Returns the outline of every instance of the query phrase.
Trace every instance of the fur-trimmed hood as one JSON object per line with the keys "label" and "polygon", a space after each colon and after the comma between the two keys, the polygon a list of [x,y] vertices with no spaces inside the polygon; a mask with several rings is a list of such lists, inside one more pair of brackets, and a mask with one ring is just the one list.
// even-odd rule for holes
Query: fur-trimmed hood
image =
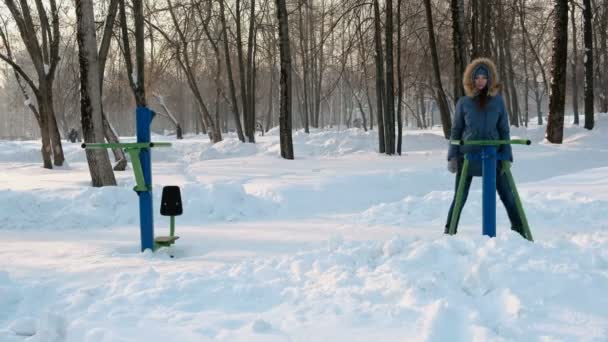
{"label": "fur-trimmed hood", "polygon": [[498,75],[496,66],[493,61],[488,58],[479,57],[475,59],[468,64],[464,72],[463,77],[463,84],[465,95],[469,96],[473,96],[478,92],[474,86],[473,73],[479,64],[484,64],[489,71],[488,86],[488,95],[492,96],[496,96],[500,90],[501,86],[498,79]]}

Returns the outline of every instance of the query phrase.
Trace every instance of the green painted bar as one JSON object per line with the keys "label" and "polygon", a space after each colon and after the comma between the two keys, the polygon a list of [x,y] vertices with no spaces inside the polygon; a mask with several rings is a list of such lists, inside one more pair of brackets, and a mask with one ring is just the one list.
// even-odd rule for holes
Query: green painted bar
{"label": "green painted bar", "polygon": [[459,181],[456,196],[456,202],[453,209],[448,232],[451,236],[452,235],[456,234],[457,223],[460,213],[463,204],[462,203],[465,181],[466,183],[466,176],[468,173],[469,161],[465,158]]}
{"label": "green painted bar", "polygon": [[136,181],[136,185],[134,189],[136,191],[148,191],[148,188],[145,183],[143,172],[139,156],[139,148],[127,148],[126,151],[130,156],[133,169]]}
{"label": "green painted bar", "polygon": [[512,140],[469,140],[471,141],[452,140],[450,143],[453,145],[487,145],[494,146],[511,144],[515,144],[530,145],[532,141],[525,139],[514,139]]}
{"label": "green painted bar", "polygon": [[170,219],[170,236],[173,237],[175,233],[175,216],[171,216]]}
{"label": "green painted bar", "polygon": [[520,215],[522,221],[524,237],[530,241],[534,241],[523,207],[521,200],[516,187],[514,179],[510,170],[508,168],[505,173],[509,183],[514,197],[517,209]]}
{"label": "green painted bar", "polygon": [[164,142],[151,142],[149,143],[83,143],[81,146],[86,149],[95,149],[118,148],[135,148],[142,149],[140,148],[161,147],[170,147],[172,143]]}

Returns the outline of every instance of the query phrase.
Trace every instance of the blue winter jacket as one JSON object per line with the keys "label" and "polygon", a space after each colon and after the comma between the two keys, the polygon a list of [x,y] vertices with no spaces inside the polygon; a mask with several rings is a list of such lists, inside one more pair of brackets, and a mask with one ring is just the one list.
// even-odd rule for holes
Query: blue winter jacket
{"label": "blue winter jacket", "polygon": [[[498,94],[497,95],[488,97],[484,110],[478,107],[478,97],[465,96],[461,97],[457,103],[451,131],[451,140],[510,140],[510,128],[507,111],[502,96]],[[482,147],[464,145],[462,146],[450,144],[448,154],[448,160],[455,158],[464,158],[464,154],[468,152],[479,152]],[[470,175],[477,176],[481,176],[481,162],[470,160]],[[497,152],[506,156],[508,160],[513,161],[512,151],[510,145],[500,145]]]}

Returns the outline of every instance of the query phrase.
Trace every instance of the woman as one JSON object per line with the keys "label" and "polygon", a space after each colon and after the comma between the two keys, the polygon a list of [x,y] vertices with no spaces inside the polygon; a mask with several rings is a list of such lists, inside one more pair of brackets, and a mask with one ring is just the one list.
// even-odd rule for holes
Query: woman
{"label": "woman", "polygon": [[[463,77],[463,85],[466,96],[461,97],[457,103],[451,133],[451,140],[510,140],[510,136],[508,116],[502,97],[498,94],[500,90],[495,64],[489,58],[477,58],[470,63],[465,70]],[[450,207],[444,233],[448,234],[456,198],[460,177],[466,177],[463,192],[461,211],[467,198],[473,176],[482,176],[481,161],[469,160],[469,172],[465,175],[461,174],[465,153],[480,151],[481,147],[466,145],[450,145],[448,153],[448,170],[452,173],[456,173],[456,182],[454,198]],[[514,197],[506,175],[504,171],[510,168],[513,159],[510,145],[500,145],[497,152],[504,155],[509,159],[497,164],[496,189],[511,221],[511,229],[519,233],[523,236],[522,221],[517,210]],[[457,226],[460,215],[458,211],[456,218],[456,226]]]}

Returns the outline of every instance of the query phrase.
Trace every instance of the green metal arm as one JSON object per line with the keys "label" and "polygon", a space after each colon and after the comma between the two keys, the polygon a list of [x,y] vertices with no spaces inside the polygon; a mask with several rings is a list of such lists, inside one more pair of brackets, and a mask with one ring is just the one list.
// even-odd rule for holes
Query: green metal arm
{"label": "green metal arm", "polygon": [[83,143],[80,147],[87,149],[93,149],[122,148],[126,149],[130,148],[134,148],[138,149],[156,147],[170,147],[172,143],[164,142],[151,142],[147,143]]}
{"label": "green metal arm", "polygon": [[172,143],[164,142],[150,142],[148,143],[84,143],[80,146],[85,149],[93,149],[122,148],[129,154],[134,172],[136,183],[134,190],[137,192],[148,191],[150,190],[145,183],[143,172],[139,155],[141,149],[156,147],[170,147]]}
{"label": "green metal arm", "polygon": [[493,146],[513,144],[530,145],[531,141],[528,139],[514,139],[512,140],[471,140],[467,141],[459,140],[452,140],[450,143],[453,145],[478,145]]}

